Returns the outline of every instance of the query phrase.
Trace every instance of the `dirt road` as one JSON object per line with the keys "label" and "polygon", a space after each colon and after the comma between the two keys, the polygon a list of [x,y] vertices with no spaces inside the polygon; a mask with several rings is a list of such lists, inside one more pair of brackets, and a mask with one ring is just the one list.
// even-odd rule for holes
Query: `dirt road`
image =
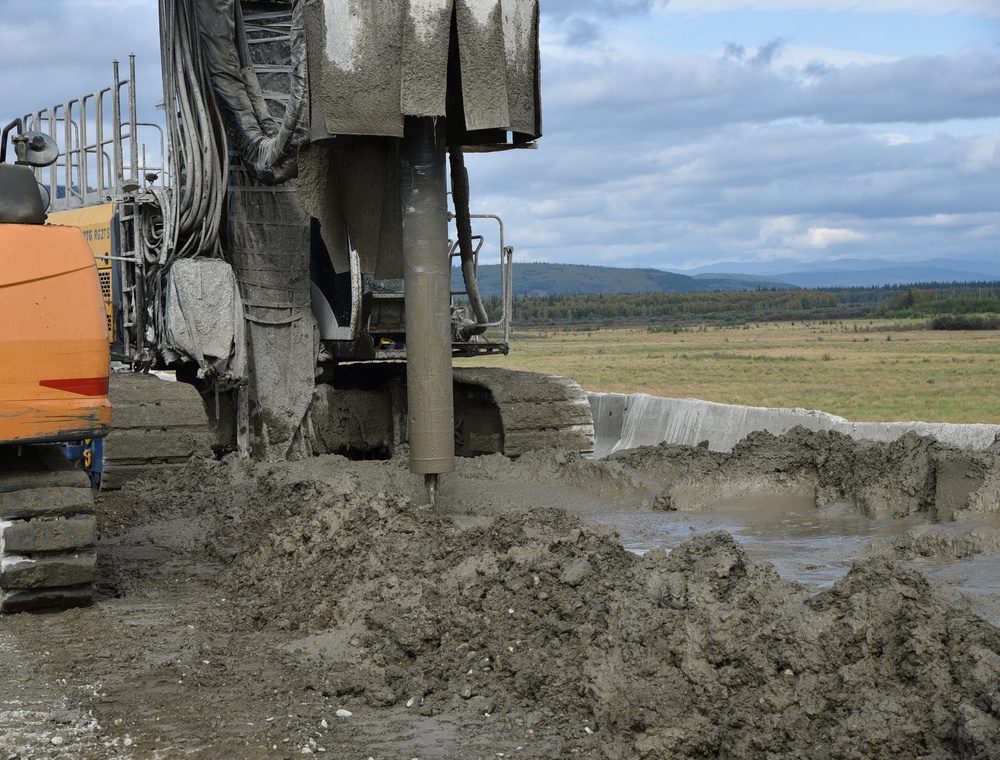
{"label": "dirt road", "polygon": [[[421,481],[405,471],[405,456],[389,462],[352,462],[333,456],[279,464],[198,461],[101,495],[100,591],[93,607],[60,613],[14,615],[0,619],[0,758],[286,758],[314,755],[336,758],[738,758],[988,758],[1000,756],[1000,633],[957,595],[936,589],[907,562],[929,554],[953,566],[998,552],[995,488],[1000,478],[993,451],[970,456],[913,436],[895,444],[862,445],[834,435],[794,432],[785,437],[754,436],[729,455],[672,445],[627,452],[597,463],[560,451],[530,453],[513,462],[497,456],[461,461],[458,472],[446,478],[437,509],[426,506]],[[662,515],[664,519],[710,513],[742,495],[761,508],[806,495],[810,510],[850,512],[856,520],[902,525],[892,540],[865,541],[852,571],[832,585],[804,586],[755,559],[725,531],[696,529],[640,556],[606,525],[608,515]]]}

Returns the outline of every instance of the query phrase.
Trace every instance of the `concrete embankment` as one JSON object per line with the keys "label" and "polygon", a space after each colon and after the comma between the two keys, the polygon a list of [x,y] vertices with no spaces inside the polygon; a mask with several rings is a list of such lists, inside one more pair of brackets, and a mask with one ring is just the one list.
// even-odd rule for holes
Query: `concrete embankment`
{"label": "concrete embankment", "polygon": [[851,422],[841,417],[815,410],[757,407],[722,404],[692,399],[665,398],[639,394],[588,393],[595,422],[595,457],[601,458],[617,451],[666,442],[681,445],[706,445],[712,451],[729,451],[750,433],[762,430],[779,436],[798,425],[812,431],[829,430],[838,432],[859,440],[890,442],[911,431],[921,435],[930,435],[946,445],[969,450],[987,449],[1000,433],[1000,425],[909,422]]}

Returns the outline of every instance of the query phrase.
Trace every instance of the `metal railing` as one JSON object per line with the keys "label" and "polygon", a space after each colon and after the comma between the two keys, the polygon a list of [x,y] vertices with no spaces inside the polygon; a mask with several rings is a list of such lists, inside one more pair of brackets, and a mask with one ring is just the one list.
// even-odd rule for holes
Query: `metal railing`
{"label": "metal railing", "polygon": [[24,129],[44,133],[53,138],[61,148],[60,158],[52,166],[35,169],[37,180],[50,190],[52,212],[104,203],[155,185],[165,187],[169,185],[166,143],[163,125],[152,122],[139,121],[137,117],[135,83],[135,55],[130,55],[128,79],[120,79],[118,60],[114,62],[114,85],[23,116]]}
{"label": "metal railing", "polygon": [[[501,292],[501,310],[499,315],[495,315],[485,325],[489,329],[501,328],[503,336],[500,350],[506,353],[510,338],[513,307],[512,284],[513,248],[505,243],[503,220],[496,214],[470,214],[471,219],[491,219],[497,222],[499,229],[499,265]],[[480,346],[475,342],[468,344],[456,343],[453,348],[461,353],[491,353],[490,342],[485,340]],[[478,271],[479,263],[479,255],[485,240],[484,235],[474,235],[473,239],[476,243],[473,253],[474,266]],[[461,258],[458,241],[453,241],[449,255],[451,261]],[[465,289],[451,291],[451,297],[470,297]]]}

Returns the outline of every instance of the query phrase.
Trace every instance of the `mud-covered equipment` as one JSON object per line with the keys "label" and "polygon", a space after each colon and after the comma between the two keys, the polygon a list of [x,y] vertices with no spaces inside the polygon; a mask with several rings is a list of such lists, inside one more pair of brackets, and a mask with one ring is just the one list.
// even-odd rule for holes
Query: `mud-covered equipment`
{"label": "mud-covered equipment", "polygon": [[92,599],[96,564],[93,490],[99,483],[102,466],[101,437],[108,433],[112,415],[108,395],[109,345],[104,302],[91,249],[79,228],[44,225],[47,201],[28,166],[53,161],[57,151],[45,136],[23,132],[19,120],[5,127],[0,159],[5,159],[8,134],[17,128],[13,138],[20,166],[0,162],[0,612],[86,604]]}
{"label": "mud-covered equipment", "polygon": [[[583,392],[572,383],[484,369],[453,374],[452,358],[508,353],[510,340],[512,251],[498,217],[472,214],[466,154],[532,147],[541,133],[537,0],[473,4],[452,0],[372,5],[365,0],[238,2],[234,0],[160,0],[165,130],[155,130],[137,117],[134,67],[105,90],[26,116],[33,128],[72,140],[61,162],[39,176],[45,185],[66,188],[54,201],[57,211],[106,205],[102,229],[90,218],[95,255],[108,266],[113,357],[137,369],[168,369],[200,388],[217,433],[214,447],[261,459],[327,452],[333,426],[337,447],[363,455],[408,441],[412,471],[433,477],[452,468],[454,452],[500,451],[515,456],[531,445],[590,449],[592,433]],[[374,416],[390,423],[384,436],[328,416],[345,409],[356,417],[370,410],[350,411],[358,394],[390,399]],[[478,291],[479,261],[501,264],[501,294],[487,302]],[[375,367],[358,381],[357,363]]]}

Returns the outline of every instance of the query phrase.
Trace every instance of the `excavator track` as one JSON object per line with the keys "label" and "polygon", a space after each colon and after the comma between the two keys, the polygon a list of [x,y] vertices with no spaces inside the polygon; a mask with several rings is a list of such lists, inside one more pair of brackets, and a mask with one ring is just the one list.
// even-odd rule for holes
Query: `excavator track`
{"label": "excavator track", "polygon": [[456,368],[454,368],[456,453],[466,456],[498,452],[513,458],[533,449],[554,448],[588,452],[594,449],[594,427],[590,404],[583,389],[576,382],[565,377],[499,368]]}
{"label": "excavator track", "polygon": [[96,523],[93,491],[90,480],[78,463],[68,461],[58,445],[0,446],[0,612],[4,613],[43,608],[66,608],[89,604],[93,598],[96,569]]}
{"label": "excavator track", "polygon": [[104,442],[104,488],[117,488],[125,481],[167,466],[186,463],[194,455],[211,456],[214,436],[201,396],[193,386],[182,382],[165,380],[153,374],[133,373],[113,373],[110,378],[109,396],[113,409],[112,429]]}
{"label": "excavator track", "polygon": [[[551,447],[590,453],[594,445],[594,424],[590,405],[585,393],[577,383],[568,378],[500,368],[455,367],[453,371],[455,454],[467,457],[497,453],[515,458],[529,451]],[[316,451],[365,458],[386,456],[405,438],[406,402],[404,366],[351,365],[340,377],[341,387],[321,383],[312,410],[313,447]]]}

